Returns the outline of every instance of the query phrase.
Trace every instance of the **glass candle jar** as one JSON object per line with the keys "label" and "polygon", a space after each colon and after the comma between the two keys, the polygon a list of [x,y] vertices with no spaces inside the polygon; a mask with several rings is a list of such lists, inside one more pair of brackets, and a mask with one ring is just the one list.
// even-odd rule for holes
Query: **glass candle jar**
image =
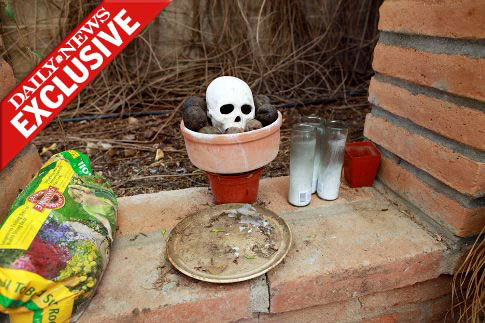
{"label": "glass candle jar", "polygon": [[288,200],[293,206],[305,206],[309,204],[311,200],[312,188],[313,168],[315,155],[316,139],[316,132],[315,127],[300,123],[294,125],[292,128],[291,142],[290,159],[290,180]]}
{"label": "glass candle jar", "polygon": [[317,182],[319,174],[321,161],[322,148],[322,144],[326,120],[320,117],[314,116],[308,116],[304,117],[301,117],[300,120],[301,123],[313,126],[317,130],[316,137],[316,146],[314,162],[313,170],[312,183],[312,193],[315,193],[317,190]]}
{"label": "glass candle jar", "polygon": [[348,133],[347,125],[344,122],[332,120],[327,122],[325,127],[325,131],[322,142],[323,153],[321,155],[321,163],[318,181],[317,193],[319,197],[325,200],[334,200],[338,198],[342,169],[344,158],[345,145]]}

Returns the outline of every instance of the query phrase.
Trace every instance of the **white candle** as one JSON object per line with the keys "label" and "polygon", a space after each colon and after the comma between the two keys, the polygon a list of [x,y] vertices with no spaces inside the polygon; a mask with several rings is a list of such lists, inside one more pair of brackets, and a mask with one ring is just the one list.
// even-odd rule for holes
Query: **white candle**
{"label": "white candle", "polygon": [[316,132],[314,127],[302,124],[293,125],[290,158],[290,181],[288,199],[291,204],[295,206],[305,206],[309,204],[311,200],[312,188],[313,169],[315,153],[316,139]]}
{"label": "white candle", "polygon": [[331,121],[326,124],[322,145],[323,149],[321,155],[321,166],[318,178],[317,193],[319,197],[325,200],[334,200],[338,198],[341,176],[342,169],[344,158],[345,145],[347,137],[348,130],[344,122]]}

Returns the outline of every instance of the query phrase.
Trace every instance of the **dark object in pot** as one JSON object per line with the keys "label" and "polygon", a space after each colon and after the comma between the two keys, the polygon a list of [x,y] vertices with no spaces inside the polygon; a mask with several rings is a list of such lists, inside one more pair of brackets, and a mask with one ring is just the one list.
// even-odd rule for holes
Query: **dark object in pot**
{"label": "dark object in pot", "polygon": [[205,127],[209,125],[208,123],[207,116],[205,111],[202,107],[193,105],[194,106],[189,106],[183,109],[182,114],[185,127],[191,130],[196,131]]}
{"label": "dark object in pot", "polygon": [[263,126],[261,122],[255,119],[251,119],[253,120],[249,120],[246,125],[246,131],[250,131],[254,130],[261,129]]}
{"label": "dark object in pot", "polygon": [[236,127],[231,127],[227,129],[226,128],[225,134],[232,134],[243,133],[245,129]]}
{"label": "dark object in pot", "polygon": [[208,134],[221,134],[220,130],[212,126],[206,126],[202,128],[197,132],[201,133]]}
{"label": "dark object in pot", "polygon": [[276,121],[278,118],[278,114],[277,110],[273,105],[265,103],[266,104],[264,104],[260,106],[256,106],[256,114],[255,118],[261,122],[263,126],[264,127],[269,125]]}
{"label": "dark object in pot", "polygon": [[182,107],[182,112],[183,112],[188,108],[193,106],[197,106],[201,108],[204,111],[208,110],[207,109],[206,102],[204,98],[196,96],[190,96],[185,99],[185,100]]}
{"label": "dark object in pot", "polygon": [[254,101],[256,108],[263,105],[264,104],[270,104],[270,100],[268,96],[264,95],[258,95],[254,96]]}

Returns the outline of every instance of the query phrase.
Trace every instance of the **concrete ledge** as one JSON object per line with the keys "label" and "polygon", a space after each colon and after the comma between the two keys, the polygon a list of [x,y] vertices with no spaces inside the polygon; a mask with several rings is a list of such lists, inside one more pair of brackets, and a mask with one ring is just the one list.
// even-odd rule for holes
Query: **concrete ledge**
{"label": "concrete ledge", "polygon": [[112,259],[95,297],[80,322],[108,321],[147,322],[161,321],[174,322],[225,322],[241,320],[263,320],[262,312],[267,312],[268,306],[271,313],[289,312],[348,301],[354,302],[358,298],[435,279],[445,271],[443,256],[447,249],[446,244],[437,240],[371,188],[351,189],[343,184],[340,199],[328,203],[313,196],[311,207],[299,208],[290,206],[286,201],[288,177],[261,180],[260,203],[278,213],[288,221],[294,234],[294,243],[289,254],[282,264],[267,274],[267,282],[270,293],[265,293],[262,284],[266,281],[220,285],[198,282],[183,275],[172,269],[165,257],[165,237],[161,231],[169,231],[188,214],[212,205],[212,196],[205,187],[120,198],[119,228],[113,248]]}

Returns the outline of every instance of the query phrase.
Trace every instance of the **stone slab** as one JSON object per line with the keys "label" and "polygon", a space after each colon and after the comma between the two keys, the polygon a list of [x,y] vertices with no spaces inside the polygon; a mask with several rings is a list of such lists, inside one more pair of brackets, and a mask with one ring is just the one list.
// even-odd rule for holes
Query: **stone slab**
{"label": "stone slab", "polygon": [[[310,207],[300,208],[290,206],[286,201],[288,190],[288,177],[261,180],[259,203],[280,214],[289,222],[294,234],[294,245],[284,262],[268,273],[269,295],[262,289],[261,283],[247,282],[223,285],[198,282],[179,273],[170,266],[165,258],[165,239],[172,228],[187,215],[212,205],[212,196],[207,188],[197,188],[120,198],[119,228],[116,234],[111,261],[95,297],[80,322],[153,322],[157,321],[178,322],[225,322],[243,320],[254,321],[254,313],[268,311],[268,303],[272,312],[284,312],[339,300],[347,297],[358,296],[403,286],[437,277],[443,246],[380,197],[373,188],[351,189],[343,183],[340,199],[331,202],[323,201],[314,196]],[[338,293],[332,292],[334,288],[341,289]]]}
{"label": "stone slab", "polygon": [[436,278],[442,273],[443,255],[447,248],[444,244],[434,239],[423,229],[379,195],[375,194],[372,198],[346,204],[303,209],[298,212],[285,212],[281,215],[289,223],[293,233],[293,245],[284,263],[268,273],[271,302],[271,312],[275,313],[296,310],[312,306],[331,303],[380,291],[389,290]]}
{"label": "stone slab", "polygon": [[[110,263],[94,298],[80,322],[204,322],[210,321],[225,322],[247,317],[251,317],[248,282],[228,285],[220,285],[200,282],[179,273],[173,268],[165,257],[165,240],[160,230],[149,233],[129,234],[118,236],[114,243]],[[119,217],[124,217],[122,212]]]}

